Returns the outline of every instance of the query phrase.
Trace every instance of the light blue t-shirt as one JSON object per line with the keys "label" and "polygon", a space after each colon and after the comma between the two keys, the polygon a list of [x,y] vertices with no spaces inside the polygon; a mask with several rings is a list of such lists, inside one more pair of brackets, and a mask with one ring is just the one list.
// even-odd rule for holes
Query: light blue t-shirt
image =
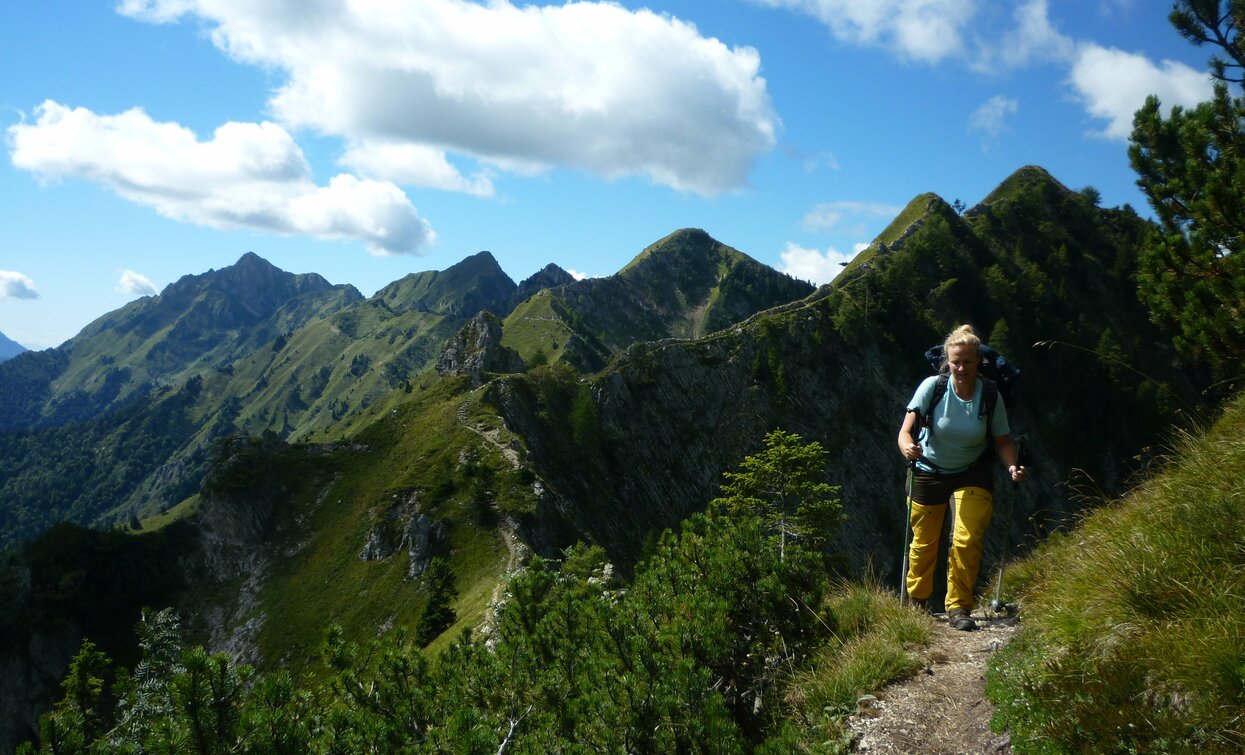
{"label": "light blue t-shirt", "polygon": [[[972,401],[960,399],[949,381],[945,395],[930,417],[934,430],[931,438],[928,428],[923,427],[917,442],[922,446],[922,456],[938,468],[934,469],[919,461],[918,468],[927,471],[936,471],[953,474],[967,470],[979,459],[986,448],[986,417],[979,418],[984,383],[978,378]],[[938,378],[936,374],[924,380],[909,403],[908,409],[917,411],[923,418],[928,411]],[[990,436],[1001,436],[1011,434],[1004,402],[1000,398],[996,404]]]}

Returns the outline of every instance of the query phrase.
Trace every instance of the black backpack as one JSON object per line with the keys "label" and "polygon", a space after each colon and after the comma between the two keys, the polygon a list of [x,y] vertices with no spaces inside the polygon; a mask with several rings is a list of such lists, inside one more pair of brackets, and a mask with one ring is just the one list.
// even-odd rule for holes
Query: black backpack
{"label": "black backpack", "polygon": [[[983,383],[983,391],[979,418],[986,418],[988,431],[992,426],[993,414],[1001,393],[1006,406],[1012,406],[1014,386],[1020,375],[1020,371],[993,348],[983,343],[978,346],[981,363],[977,372]],[[944,347],[940,344],[925,351],[925,358],[939,376],[925,416],[918,415],[916,432],[923,427],[928,428],[927,436],[933,432],[932,416],[934,409],[946,394],[950,377],[944,369]]]}

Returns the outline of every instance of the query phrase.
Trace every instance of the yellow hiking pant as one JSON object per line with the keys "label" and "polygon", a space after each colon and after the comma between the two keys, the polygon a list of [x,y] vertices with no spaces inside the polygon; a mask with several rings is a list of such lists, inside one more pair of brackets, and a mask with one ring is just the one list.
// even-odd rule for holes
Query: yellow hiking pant
{"label": "yellow hiking pant", "polygon": [[[967,487],[954,492],[955,519],[948,563],[948,580],[945,610],[961,609],[969,613],[974,606],[974,589],[977,579],[983,550],[984,536],[992,517],[992,494],[981,487]],[[909,598],[917,600],[928,599],[932,591],[936,559],[947,505],[926,505],[911,501],[912,542],[909,551],[909,563],[906,581]]]}

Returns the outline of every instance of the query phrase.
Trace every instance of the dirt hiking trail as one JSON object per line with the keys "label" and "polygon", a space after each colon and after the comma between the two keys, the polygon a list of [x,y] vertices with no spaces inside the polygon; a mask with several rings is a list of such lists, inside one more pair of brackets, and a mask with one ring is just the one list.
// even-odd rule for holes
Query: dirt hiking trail
{"label": "dirt hiking trail", "polygon": [[1015,619],[998,620],[992,623],[978,619],[978,630],[971,632],[957,631],[948,626],[944,617],[932,618],[934,633],[931,643],[919,651],[926,667],[913,678],[888,686],[876,694],[862,699],[859,713],[849,720],[849,729],[854,735],[855,752],[883,755],[1011,753],[1010,736],[989,730],[994,706],[984,698],[986,664],[991,653],[1009,643],[1017,628]]}

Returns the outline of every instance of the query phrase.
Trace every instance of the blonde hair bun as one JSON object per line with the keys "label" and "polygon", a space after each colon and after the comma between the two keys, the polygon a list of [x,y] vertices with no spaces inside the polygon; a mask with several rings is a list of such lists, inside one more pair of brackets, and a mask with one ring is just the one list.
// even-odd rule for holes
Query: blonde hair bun
{"label": "blonde hair bun", "polygon": [[944,353],[952,346],[970,345],[979,349],[981,343],[980,339],[971,325],[967,324],[963,324],[952,331],[947,337],[944,343]]}

